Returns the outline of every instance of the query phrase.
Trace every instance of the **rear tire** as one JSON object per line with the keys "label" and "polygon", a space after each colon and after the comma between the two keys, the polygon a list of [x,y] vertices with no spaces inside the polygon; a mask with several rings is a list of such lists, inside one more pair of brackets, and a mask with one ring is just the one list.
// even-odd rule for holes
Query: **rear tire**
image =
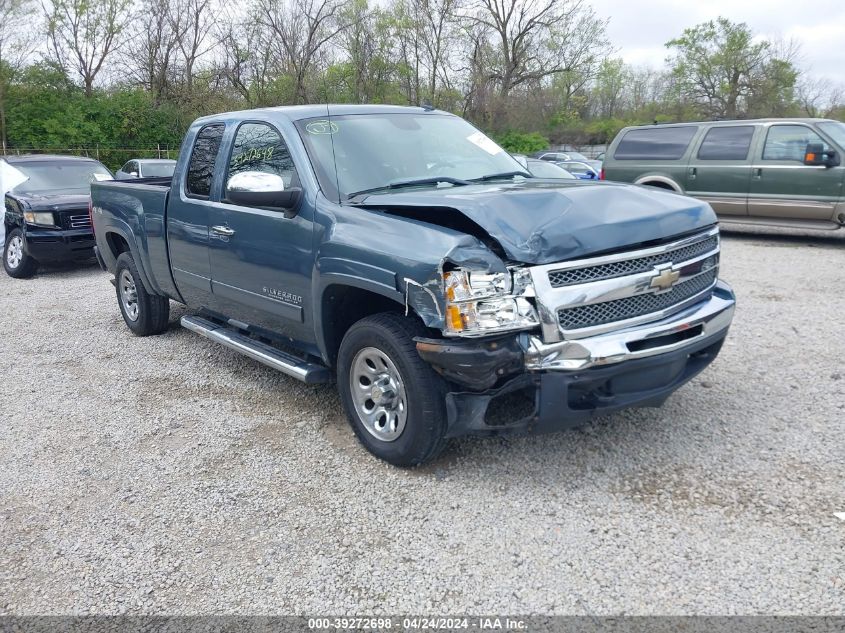
{"label": "rear tire", "polygon": [[345,412],[354,432],[362,444],[375,456],[394,465],[404,467],[415,466],[434,459],[444,447],[447,424],[445,401],[446,386],[443,380],[418,354],[412,337],[424,334],[422,325],[413,319],[390,313],[382,313],[361,319],[347,331],[340,346],[337,365],[338,387]]}
{"label": "rear tire", "polygon": [[138,336],[145,336],[163,333],[167,329],[169,322],[169,298],[148,293],[143,284],[134,261],[130,253],[124,252],[117,258],[115,275],[117,300],[121,313],[126,324],[133,333]]}
{"label": "rear tire", "polygon": [[3,265],[6,272],[10,277],[20,279],[32,277],[35,273],[38,265],[35,259],[25,253],[23,231],[19,228],[15,228],[7,234],[3,251]]}

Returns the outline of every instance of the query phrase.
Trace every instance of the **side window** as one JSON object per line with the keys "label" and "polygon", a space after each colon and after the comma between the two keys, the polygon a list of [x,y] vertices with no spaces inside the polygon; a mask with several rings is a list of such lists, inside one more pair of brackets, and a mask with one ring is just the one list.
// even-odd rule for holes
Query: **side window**
{"label": "side window", "polygon": [[234,142],[228,169],[227,181],[232,176],[241,172],[254,171],[274,174],[283,178],[285,188],[298,185],[298,179],[293,162],[286,144],[278,131],[270,125],[262,123],[244,123],[238,129]]}
{"label": "side window", "polygon": [[698,128],[694,126],[652,126],[654,127],[629,130],[621,140],[614,153],[614,158],[620,160],[641,160],[646,159],[677,160],[683,157]]}
{"label": "side window", "polygon": [[820,143],[827,147],[822,138],[811,129],[803,125],[772,125],[768,131],[762,156],[762,160],[782,160],[795,161],[803,163],[806,148],[809,143]]}
{"label": "side window", "polygon": [[219,151],[224,130],[224,124],[214,124],[202,128],[196,138],[188,167],[186,187],[188,197],[208,198],[210,194],[216,157]]}
{"label": "side window", "polygon": [[697,157],[702,160],[743,160],[747,159],[754,131],[754,126],[720,126],[711,128],[707,133],[699,149]]}

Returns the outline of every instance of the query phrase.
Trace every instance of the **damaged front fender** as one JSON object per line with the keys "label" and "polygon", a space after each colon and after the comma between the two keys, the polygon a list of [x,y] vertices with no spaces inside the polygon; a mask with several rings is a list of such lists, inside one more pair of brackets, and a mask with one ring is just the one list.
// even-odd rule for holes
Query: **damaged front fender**
{"label": "damaged front fender", "polygon": [[430,278],[424,283],[408,277],[403,278],[405,297],[405,309],[406,315],[412,311],[417,314],[427,327],[443,330],[445,326],[444,316],[446,307],[443,280],[444,272],[458,268],[488,273],[507,272],[506,264],[479,241],[467,236],[467,240],[475,243],[457,245],[444,256]]}

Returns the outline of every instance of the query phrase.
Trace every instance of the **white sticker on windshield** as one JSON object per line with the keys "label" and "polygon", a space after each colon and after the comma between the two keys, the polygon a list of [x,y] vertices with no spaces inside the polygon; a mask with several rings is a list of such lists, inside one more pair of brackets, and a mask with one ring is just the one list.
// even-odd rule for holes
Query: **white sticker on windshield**
{"label": "white sticker on windshield", "polygon": [[467,137],[467,140],[479,147],[491,155],[495,155],[503,151],[497,144],[484,134],[482,132],[478,131]]}

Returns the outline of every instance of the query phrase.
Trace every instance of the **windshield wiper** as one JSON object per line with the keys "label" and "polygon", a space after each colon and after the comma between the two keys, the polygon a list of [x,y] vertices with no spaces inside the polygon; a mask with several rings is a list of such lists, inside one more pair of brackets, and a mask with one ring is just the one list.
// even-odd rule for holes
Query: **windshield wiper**
{"label": "windshield wiper", "polygon": [[509,171],[511,172],[506,172],[491,174],[476,178],[469,179],[474,182],[484,182],[492,180],[510,178],[517,176],[521,176],[525,178],[532,178],[533,176],[526,171]]}
{"label": "windshield wiper", "polygon": [[396,181],[390,183],[386,185],[362,190],[348,194],[347,198],[351,199],[358,196],[370,193],[387,190],[397,189],[414,186],[444,183],[460,186],[473,184],[469,181],[447,176],[434,177]]}

